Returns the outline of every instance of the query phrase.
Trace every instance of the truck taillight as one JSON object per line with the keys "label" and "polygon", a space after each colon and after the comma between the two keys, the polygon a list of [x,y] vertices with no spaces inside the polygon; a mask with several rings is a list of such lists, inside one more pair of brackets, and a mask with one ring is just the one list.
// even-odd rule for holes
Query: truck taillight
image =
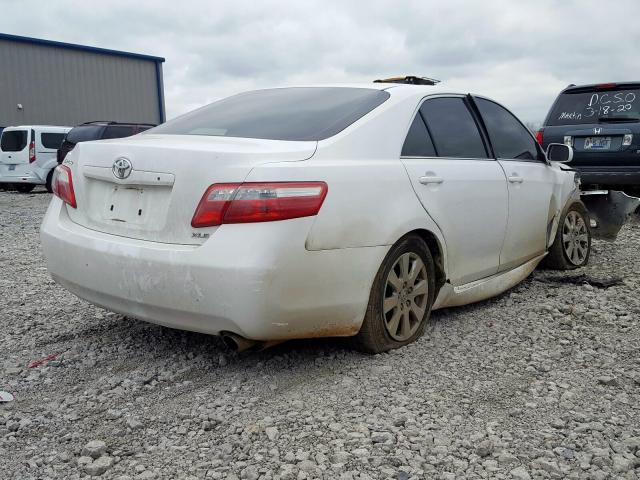
{"label": "truck taillight", "polygon": [[326,196],[328,189],[326,182],[270,182],[268,183],[236,183],[211,185],[205,192],[192,218],[191,225],[196,228],[235,223],[246,223],[276,221],[316,215],[320,209]]}
{"label": "truck taillight", "polygon": [[542,146],[543,144],[543,129],[541,129],[537,131],[535,137],[538,143]]}
{"label": "truck taillight", "polygon": [[35,143],[33,140],[29,145],[29,163],[32,163],[36,161]]}
{"label": "truck taillight", "polygon": [[59,165],[55,168],[52,180],[52,185],[53,193],[73,208],[77,208],[76,199],[73,186],[72,173],[69,167],[65,165]]}

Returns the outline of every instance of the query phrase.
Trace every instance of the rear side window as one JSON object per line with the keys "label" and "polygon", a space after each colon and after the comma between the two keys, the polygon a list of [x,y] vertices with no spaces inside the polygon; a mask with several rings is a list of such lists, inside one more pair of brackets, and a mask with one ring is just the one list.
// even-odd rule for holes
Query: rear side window
{"label": "rear side window", "polygon": [[78,143],[86,141],[97,140],[101,138],[102,132],[105,127],[102,125],[82,125],[73,128],[67,133],[66,140],[72,143]]}
{"label": "rear side window", "polygon": [[53,149],[57,150],[61,145],[64,139],[65,135],[64,133],[41,133],[41,142],[43,147],[49,149]]}
{"label": "rear side window", "polygon": [[511,113],[501,106],[491,101],[476,97],[475,101],[481,114],[490,137],[495,152],[498,158],[509,159],[534,160],[538,157],[538,152],[536,146],[536,142],[529,132]]}
{"label": "rear side window", "polygon": [[386,91],[364,88],[338,87],[295,87],[253,91],[226,98],[147,131],[151,133],[166,134],[220,136],[296,141],[316,141],[325,139],[337,134],[387,100],[390,95]]}
{"label": "rear side window", "polygon": [[561,94],[552,108],[547,121],[547,125],[552,126],[597,123],[604,119],[636,120],[640,118],[640,89],[635,88],[604,91],[592,89],[588,90],[569,91]]}
{"label": "rear side window", "polygon": [[109,139],[122,138],[130,136],[134,134],[134,130],[133,126],[127,125],[112,125],[105,127],[102,135],[102,139]]}
{"label": "rear side window", "polygon": [[6,130],[2,132],[2,136],[0,140],[0,149],[5,152],[17,152],[22,151],[26,147],[28,140],[28,130],[22,130],[6,131]]}
{"label": "rear side window", "polygon": [[407,157],[432,157],[436,155],[432,140],[420,113],[418,112],[415,117],[403,145],[401,155]]}
{"label": "rear side window", "polygon": [[475,121],[462,98],[438,98],[425,101],[420,109],[431,133],[434,145],[440,157],[469,158],[487,158],[487,153]]}

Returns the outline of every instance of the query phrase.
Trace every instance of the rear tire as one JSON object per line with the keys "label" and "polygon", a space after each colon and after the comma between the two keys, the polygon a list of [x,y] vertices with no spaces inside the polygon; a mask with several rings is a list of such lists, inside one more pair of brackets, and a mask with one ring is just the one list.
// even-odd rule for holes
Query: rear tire
{"label": "rear tire", "polygon": [[29,193],[35,188],[35,184],[15,184],[15,189],[20,193]]}
{"label": "rear tire", "polygon": [[588,262],[590,256],[591,240],[590,219],[587,211],[584,205],[580,202],[575,202],[568,207],[563,214],[560,220],[554,241],[547,256],[542,263],[543,266],[551,269],[562,270],[571,270],[585,266]]}
{"label": "rear tire", "polygon": [[404,346],[414,341],[422,335],[427,327],[431,327],[430,315],[435,293],[435,269],[432,255],[424,241],[416,235],[406,235],[395,244],[385,258],[374,280],[363,324],[358,334],[352,338],[352,344],[356,349],[369,353],[379,353]]}
{"label": "rear tire", "polygon": [[51,170],[47,176],[46,181],[46,188],[49,193],[53,193],[52,181],[53,177],[54,169],[51,169]]}

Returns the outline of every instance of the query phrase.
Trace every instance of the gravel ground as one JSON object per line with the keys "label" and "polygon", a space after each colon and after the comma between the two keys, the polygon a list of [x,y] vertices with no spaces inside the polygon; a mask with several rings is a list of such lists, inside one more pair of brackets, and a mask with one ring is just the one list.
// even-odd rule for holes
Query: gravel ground
{"label": "gravel ground", "polygon": [[[640,477],[640,333],[638,329],[640,264],[640,223],[626,226],[616,243],[595,242],[592,259],[585,273],[599,276],[622,275],[624,283],[604,290],[580,282],[562,283],[573,274],[539,271],[519,286],[496,299],[466,307],[437,312],[435,334],[393,353],[367,357],[349,350],[338,340],[293,341],[260,353],[240,354],[230,353],[218,338],[163,328],[109,313],[74,297],[50,280],[39,247],[38,228],[50,197],[44,191],[26,195],[0,191],[0,388],[14,393],[16,401],[0,404],[0,479],[84,478],[90,475],[124,479],[281,479],[470,478],[513,479],[546,478],[634,479]],[[30,369],[31,361],[59,353],[56,358]]]}

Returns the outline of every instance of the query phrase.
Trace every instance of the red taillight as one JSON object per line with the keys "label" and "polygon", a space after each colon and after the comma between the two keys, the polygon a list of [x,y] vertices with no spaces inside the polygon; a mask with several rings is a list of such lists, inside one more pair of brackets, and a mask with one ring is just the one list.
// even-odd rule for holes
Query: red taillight
{"label": "red taillight", "polygon": [[215,184],[210,186],[205,192],[194,214],[191,224],[194,228],[213,226],[224,224],[262,222],[283,220],[316,215],[322,205],[327,193],[328,188],[325,182],[271,182],[269,183],[249,183]]}
{"label": "red taillight", "polygon": [[535,137],[538,143],[542,146],[543,142],[543,129],[541,129],[537,131]]}
{"label": "red taillight", "polygon": [[77,208],[76,200],[73,185],[71,169],[65,165],[60,165],[55,168],[52,181],[53,193],[73,208]]}
{"label": "red taillight", "polygon": [[613,89],[617,87],[617,84],[615,83],[602,83],[604,84],[600,84],[596,85],[596,89],[599,90],[606,90]]}
{"label": "red taillight", "polygon": [[191,224],[194,228],[219,225],[223,223],[223,216],[236,191],[242,184],[214,184],[207,189],[200,201],[192,219]]}
{"label": "red taillight", "polygon": [[32,163],[36,161],[35,143],[33,140],[29,145],[29,163]]}

